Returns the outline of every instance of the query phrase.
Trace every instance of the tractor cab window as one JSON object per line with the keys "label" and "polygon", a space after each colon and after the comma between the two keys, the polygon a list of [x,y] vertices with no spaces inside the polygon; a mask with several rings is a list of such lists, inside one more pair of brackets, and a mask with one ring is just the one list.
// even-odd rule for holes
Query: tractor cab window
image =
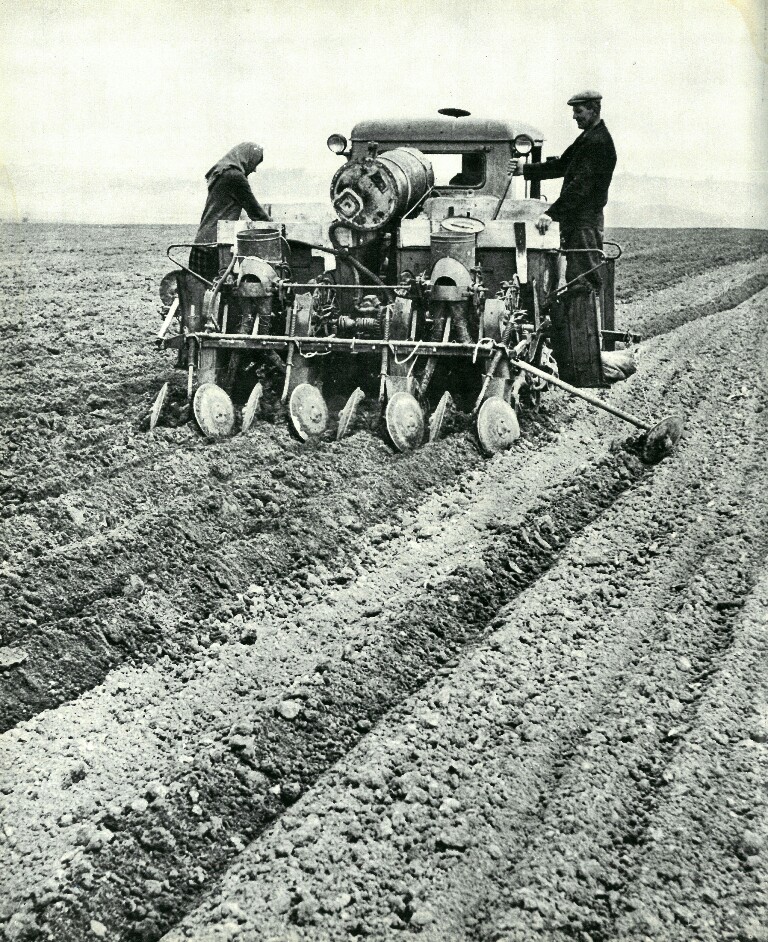
{"label": "tractor cab window", "polygon": [[436,187],[455,187],[474,188],[481,187],[485,181],[485,153],[457,153],[453,154],[439,153],[426,154],[432,164]]}

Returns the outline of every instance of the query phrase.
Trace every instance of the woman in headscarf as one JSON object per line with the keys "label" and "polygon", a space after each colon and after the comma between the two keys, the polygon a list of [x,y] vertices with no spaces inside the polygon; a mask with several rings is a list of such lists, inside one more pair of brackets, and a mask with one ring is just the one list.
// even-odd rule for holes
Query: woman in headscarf
{"label": "woman in headscarf", "polygon": [[[270,217],[256,199],[247,178],[263,160],[263,149],[258,145],[247,141],[234,147],[205,173],[208,184],[208,195],[194,243],[214,243],[217,237],[217,224],[219,220],[237,220],[243,208],[251,219],[269,221]],[[218,249],[197,244],[190,252],[189,267],[210,281],[218,275]]]}

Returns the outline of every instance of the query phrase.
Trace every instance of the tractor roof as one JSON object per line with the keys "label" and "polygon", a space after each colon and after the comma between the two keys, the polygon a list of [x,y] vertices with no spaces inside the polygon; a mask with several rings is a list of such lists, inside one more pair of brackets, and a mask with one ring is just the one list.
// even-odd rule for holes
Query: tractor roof
{"label": "tractor roof", "polygon": [[543,140],[543,134],[536,128],[522,121],[477,118],[472,116],[459,118],[439,115],[422,118],[395,118],[368,120],[357,123],[351,131],[351,141],[366,141],[406,143],[419,140],[441,142],[479,142],[512,141],[518,134],[528,134],[536,143]]}

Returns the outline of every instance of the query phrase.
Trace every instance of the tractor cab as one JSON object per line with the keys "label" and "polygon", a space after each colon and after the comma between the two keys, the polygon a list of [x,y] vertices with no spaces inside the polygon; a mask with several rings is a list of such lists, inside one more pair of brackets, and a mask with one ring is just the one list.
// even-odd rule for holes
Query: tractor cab
{"label": "tractor cab", "polygon": [[[375,142],[380,153],[400,147],[411,147],[420,151],[433,165],[435,195],[451,197],[459,191],[470,190],[469,196],[493,197],[497,202],[505,193],[509,181],[508,164],[511,157],[528,157],[535,161],[541,160],[543,134],[531,125],[518,121],[486,120],[464,115],[456,116],[440,114],[422,119],[393,119],[360,122],[352,129],[349,155],[350,160],[364,160],[367,156],[370,142]],[[454,114],[459,109],[444,109]],[[538,199],[539,193],[533,192],[533,197]]]}

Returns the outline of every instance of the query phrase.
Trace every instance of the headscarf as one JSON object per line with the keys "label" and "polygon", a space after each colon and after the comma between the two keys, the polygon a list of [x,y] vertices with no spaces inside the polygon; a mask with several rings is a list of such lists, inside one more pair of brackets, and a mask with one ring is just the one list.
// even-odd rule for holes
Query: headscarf
{"label": "headscarf", "polygon": [[234,168],[239,170],[246,176],[254,171],[263,159],[263,150],[259,145],[249,142],[244,142],[234,147],[229,151],[215,164],[209,170],[205,175],[209,185],[225,170]]}

